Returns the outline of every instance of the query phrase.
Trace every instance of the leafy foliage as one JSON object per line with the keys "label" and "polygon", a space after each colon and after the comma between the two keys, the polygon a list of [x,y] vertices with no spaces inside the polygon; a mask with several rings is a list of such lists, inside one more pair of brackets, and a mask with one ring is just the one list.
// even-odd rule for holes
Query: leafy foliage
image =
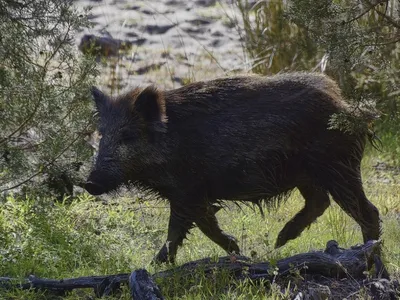
{"label": "leafy foliage", "polygon": [[[354,116],[336,116],[333,122],[339,127],[350,130],[366,117],[367,121],[376,118],[378,109],[382,115],[380,121],[376,123],[383,141],[386,145],[398,144],[399,138],[387,132],[399,129],[398,124],[400,120],[398,106],[400,90],[400,35],[400,3],[395,0],[370,1],[366,0],[347,0],[327,1],[323,0],[275,1],[259,1],[249,10],[248,0],[238,0],[238,5],[244,22],[246,35],[246,47],[254,62],[253,71],[265,74],[271,74],[289,70],[320,70],[337,80],[345,97],[353,102],[357,112]],[[373,114],[364,114],[371,110]],[[390,148],[393,152],[398,150]],[[354,117],[358,115],[362,118]]]}
{"label": "leafy foliage", "polygon": [[307,31],[293,23],[285,17],[285,5],[284,1],[258,1],[250,10],[248,1],[240,0],[236,2],[241,12],[246,36],[245,46],[248,53],[251,58],[253,72],[269,75],[278,73],[283,71],[300,70],[307,70],[318,63],[319,58],[322,56],[318,51],[317,45],[314,42]]}
{"label": "leafy foliage", "polygon": [[69,178],[68,172],[77,170],[82,162],[89,158],[92,151],[84,139],[85,135],[91,132],[91,105],[88,92],[97,72],[93,58],[78,56],[74,44],[74,33],[81,28],[89,25],[86,16],[73,9],[72,1],[57,0],[24,1],[12,0],[1,0],[0,6],[0,191],[4,191],[30,183],[27,187],[33,187],[38,175],[44,175],[54,179],[61,175]]}

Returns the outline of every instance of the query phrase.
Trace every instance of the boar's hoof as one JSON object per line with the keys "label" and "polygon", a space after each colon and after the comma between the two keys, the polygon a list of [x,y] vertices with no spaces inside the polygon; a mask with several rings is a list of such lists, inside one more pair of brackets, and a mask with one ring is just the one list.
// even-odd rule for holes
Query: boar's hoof
{"label": "boar's hoof", "polygon": [[163,247],[155,257],[153,258],[152,263],[154,265],[159,265],[165,263],[170,264],[174,264],[175,262],[175,256],[170,253],[168,253],[168,250],[166,246],[163,246]]}
{"label": "boar's hoof", "polygon": [[227,248],[223,247],[228,253],[229,254],[241,255],[241,253],[240,249],[238,245],[238,240],[233,236],[227,234],[223,234],[227,237],[228,242],[229,240]]}
{"label": "boar's hoof", "polygon": [[277,249],[283,246],[287,243],[289,239],[290,239],[292,238],[288,238],[281,232],[278,236],[278,237],[275,244],[275,249]]}

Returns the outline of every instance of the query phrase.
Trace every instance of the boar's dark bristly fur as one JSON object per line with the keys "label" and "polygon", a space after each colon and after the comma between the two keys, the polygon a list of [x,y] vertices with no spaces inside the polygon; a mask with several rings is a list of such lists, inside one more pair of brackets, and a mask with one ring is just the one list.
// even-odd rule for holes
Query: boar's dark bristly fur
{"label": "boar's dark bristly fur", "polygon": [[234,238],[221,231],[215,215],[224,199],[259,205],[284,198],[296,187],[305,199],[305,207],[287,223],[278,235],[276,248],[300,235],[303,230],[324,213],[330,204],[329,194],[361,227],[364,241],[380,238],[380,217],[377,209],[365,196],[361,182],[360,166],[366,142],[367,130],[350,133],[328,128],[331,116],[335,113],[348,112],[351,108],[343,99],[336,83],[325,75],[314,73],[291,73],[268,77],[245,75],[192,83],[180,88],[167,91],[159,91],[155,87],[137,88],[113,99],[94,87],[93,95],[99,115],[99,131],[102,136],[95,166],[86,183],[86,188],[89,193],[97,195],[109,192],[124,184],[131,182],[168,200],[171,208],[167,241],[155,258],[156,262],[174,261],[178,248],[191,228],[196,225],[202,232],[228,252],[241,252]]}

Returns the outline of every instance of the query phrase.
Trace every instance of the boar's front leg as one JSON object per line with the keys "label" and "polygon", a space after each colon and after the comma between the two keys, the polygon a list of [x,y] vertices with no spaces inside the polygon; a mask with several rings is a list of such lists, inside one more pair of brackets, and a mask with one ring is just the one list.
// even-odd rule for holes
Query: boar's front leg
{"label": "boar's front leg", "polygon": [[223,232],[219,225],[215,215],[215,213],[219,209],[212,205],[205,208],[196,208],[197,216],[195,222],[199,229],[209,238],[214,242],[224,249],[227,253],[231,253],[240,254],[240,250],[235,238]]}
{"label": "boar's front leg", "polygon": [[193,222],[188,218],[186,217],[184,213],[171,204],[171,210],[168,228],[167,241],[153,260],[153,263],[166,263],[164,262],[174,263],[177,252],[178,247],[181,246],[184,239],[189,231],[193,226]]}
{"label": "boar's front leg", "polygon": [[278,248],[286,244],[287,241],[294,239],[300,235],[306,227],[310,226],[317,218],[321,216],[330,205],[330,201],[328,193],[323,189],[318,187],[310,186],[299,186],[298,188],[301,194],[305,200],[305,204],[304,208],[291,219],[284,227],[279,234],[274,248]]}

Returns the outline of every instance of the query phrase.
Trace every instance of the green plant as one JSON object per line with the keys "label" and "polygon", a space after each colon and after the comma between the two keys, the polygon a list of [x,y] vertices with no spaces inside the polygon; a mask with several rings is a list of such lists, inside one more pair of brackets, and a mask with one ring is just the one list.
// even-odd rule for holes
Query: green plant
{"label": "green plant", "polygon": [[[358,130],[362,120],[371,123],[380,114],[380,119],[374,123],[376,130],[382,139],[387,158],[399,157],[398,139],[397,134],[400,117],[398,106],[400,86],[400,42],[399,34],[400,26],[399,3],[395,0],[367,1],[347,0],[327,1],[323,0],[275,1],[258,1],[251,9],[247,0],[238,0],[237,4],[242,16],[246,37],[244,46],[252,59],[254,72],[269,74],[292,70],[305,70],[314,71],[318,69],[332,77],[339,83],[345,97],[354,104],[354,114],[333,117],[331,125],[348,130]],[[366,110],[373,112],[366,114]]]}
{"label": "green plant", "polygon": [[[74,43],[74,33],[81,28],[89,25],[86,14],[73,9],[72,1],[56,0],[24,1],[11,0],[0,2],[0,150],[0,193],[23,186],[30,189],[36,186],[40,191],[45,189],[42,183],[44,176],[48,177],[48,186],[57,188],[60,183],[63,188],[77,179],[71,176],[92,154],[92,150],[84,138],[92,132],[92,108],[89,91],[97,74],[95,62],[90,56],[78,56]],[[67,184],[61,183],[66,177]]]}
{"label": "green plant", "polygon": [[309,32],[293,23],[286,17],[285,12],[287,6],[284,1],[259,1],[250,9],[248,0],[238,0],[237,4],[242,16],[245,34],[245,47],[251,59],[253,72],[264,74],[275,74],[284,71],[303,70],[307,70],[315,67],[322,56],[318,51],[318,47],[311,38]]}

